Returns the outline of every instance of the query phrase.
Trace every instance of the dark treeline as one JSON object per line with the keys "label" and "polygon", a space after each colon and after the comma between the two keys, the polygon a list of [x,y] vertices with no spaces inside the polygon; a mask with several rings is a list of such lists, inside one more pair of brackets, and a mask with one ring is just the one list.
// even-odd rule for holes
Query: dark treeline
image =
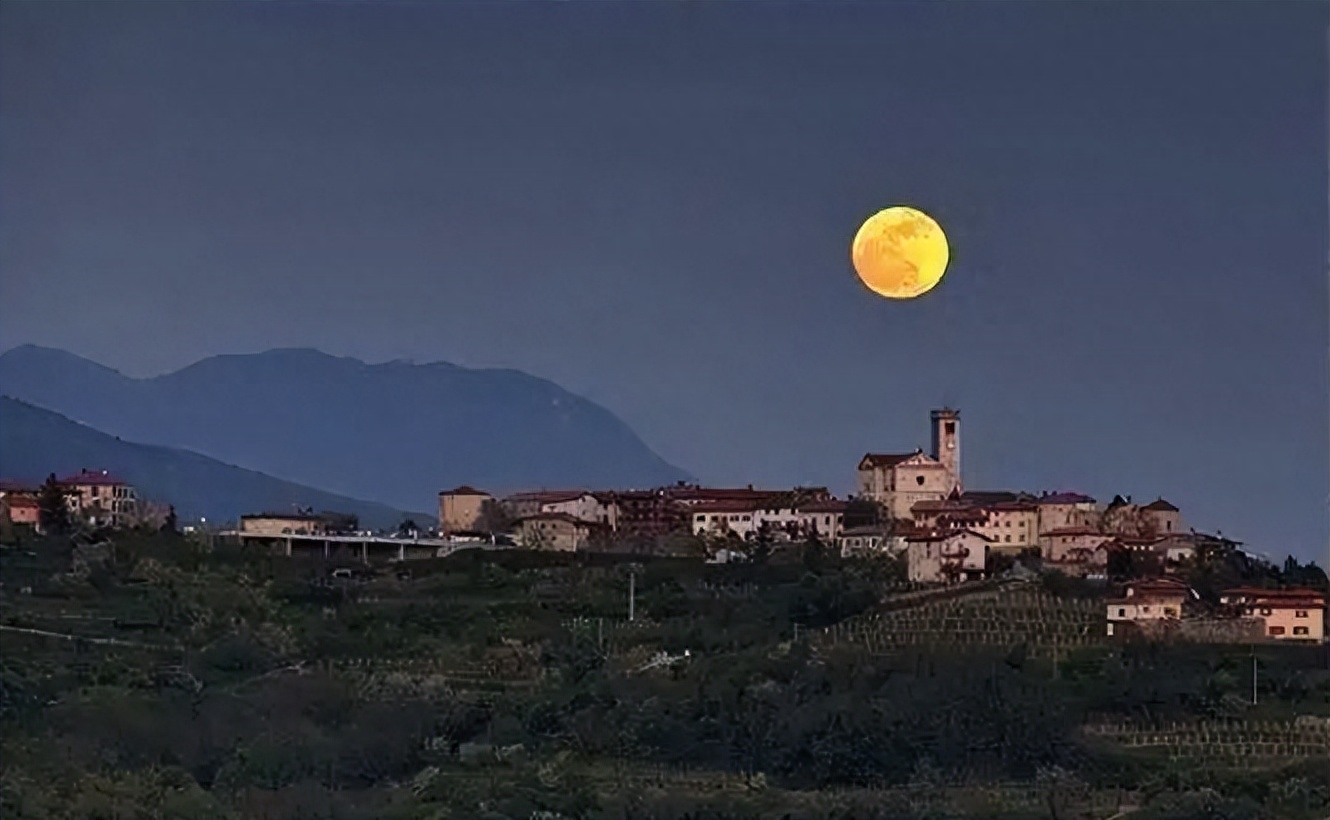
{"label": "dark treeline", "polygon": [[[1154,728],[1198,720],[1290,722],[1297,715],[1330,716],[1330,681],[1324,647],[1101,645],[1049,657],[1037,647],[924,646],[883,656],[817,639],[819,629],[871,611],[885,590],[905,589],[900,566],[890,561],[845,561],[817,550],[759,565],[704,565],[699,561],[518,552],[470,553],[366,574],[160,533],[120,534],[97,548],[39,541],[3,552],[3,650],[0,654],[0,710],[4,760],[0,815],[6,818],[633,818],[1108,817],[1110,801],[1138,806],[1132,817],[1323,817],[1330,808],[1330,783],[1321,760],[1247,770],[1185,764],[1094,740],[1083,727],[1114,720]],[[1064,598],[1094,593],[1052,578],[1046,590]]]}

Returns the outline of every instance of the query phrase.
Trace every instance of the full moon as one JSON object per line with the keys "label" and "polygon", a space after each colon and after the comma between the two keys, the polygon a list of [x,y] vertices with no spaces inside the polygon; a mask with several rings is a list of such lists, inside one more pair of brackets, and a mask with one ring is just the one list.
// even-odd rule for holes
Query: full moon
{"label": "full moon", "polygon": [[867,287],[882,296],[894,299],[910,299],[920,296],[935,287],[942,278],[949,260],[949,250],[946,236],[936,221],[921,211],[906,206],[897,206],[880,211],[866,220],[855,235],[852,245],[852,261],[857,274]]}

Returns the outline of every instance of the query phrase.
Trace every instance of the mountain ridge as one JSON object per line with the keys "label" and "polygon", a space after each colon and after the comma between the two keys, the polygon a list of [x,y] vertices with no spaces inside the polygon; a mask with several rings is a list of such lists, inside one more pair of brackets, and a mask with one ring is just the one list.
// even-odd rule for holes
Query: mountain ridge
{"label": "mountain ridge", "polygon": [[182,520],[210,519],[216,521],[236,521],[241,514],[284,510],[295,506],[355,514],[366,528],[391,529],[408,516],[420,524],[433,520],[433,514],[405,511],[288,482],[190,451],[122,440],[55,412],[6,396],[0,396],[0,476],[37,483],[47,475],[77,472],[82,468],[108,469],[131,482],[144,500],[171,503]]}
{"label": "mountain ridge", "polygon": [[398,361],[373,364],[308,348],[276,348],[256,354],[219,354],[165,374],[138,379],[61,349],[22,345],[0,354],[0,393],[62,414],[124,439],[188,450],[285,480],[405,509],[432,507],[439,489],[465,483],[498,492],[557,486],[649,487],[693,478],[654,453],[624,422],[608,410],[549,381],[514,369],[471,369],[443,361],[420,364]]}

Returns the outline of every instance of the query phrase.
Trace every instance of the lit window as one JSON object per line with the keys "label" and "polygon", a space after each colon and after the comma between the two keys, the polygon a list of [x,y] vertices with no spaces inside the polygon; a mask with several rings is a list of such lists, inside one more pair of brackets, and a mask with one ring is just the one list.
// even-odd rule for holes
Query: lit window
{"label": "lit window", "polygon": [[1293,630],[1293,635],[1309,635],[1309,628],[1305,626],[1295,626]]}
{"label": "lit window", "polygon": [[1304,610],[1295,610],[1295,618],[1308,618],[1308,611]]}
{"label": "lit window", "polygon": [[1263,616],[1267,616],[1271,615],[1272,611],[1270,608],[1261,608],[1259,613]]}

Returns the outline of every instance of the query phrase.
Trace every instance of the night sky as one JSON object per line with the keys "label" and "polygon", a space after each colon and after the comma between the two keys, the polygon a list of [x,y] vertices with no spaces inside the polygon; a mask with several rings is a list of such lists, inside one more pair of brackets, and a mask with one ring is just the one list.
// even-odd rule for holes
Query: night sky
{"label": "night sky", "polygon": [[[1063,489],[1173,500],[1191,525],[1245,540],[1270,555],[1324,556],[1328,537],[1327,4],[1306,2],[812,4],[531,2],[475,5],[5,2],[0,15],[0,349],[28,342],[61,347],[138,376],[169,371],[209,355],[300,345],[377,362],[396,358],[522,368],[610,407],[664,457],[713,484],[824,484],[848,492],[861,454],[928,445],[927,410],[945,403],[962,408],[966,486],[978,489]],[[946,228],[954,250],[946,279],[925,298],[903,304],[876,298],[853,277],[848,245],[862,218],[899,202],[921,206]]]}

